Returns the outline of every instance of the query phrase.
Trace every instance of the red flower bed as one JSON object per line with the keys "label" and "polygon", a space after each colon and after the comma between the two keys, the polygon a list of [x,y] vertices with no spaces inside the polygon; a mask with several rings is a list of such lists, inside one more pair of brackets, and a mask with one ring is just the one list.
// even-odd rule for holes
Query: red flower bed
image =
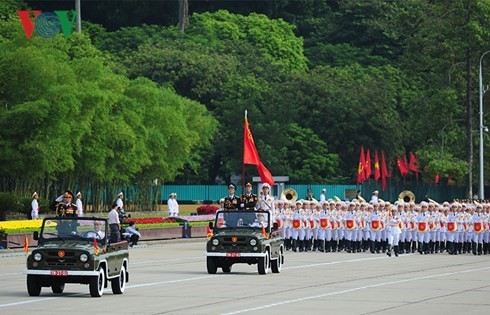
{"label": "red flower bed", "polygon": [[209,205],[204,205],[197,208],[197,214],[200,215],[215,214],[219,208],[215,206]]}
{"label": "red flower bed", "polygon": [[136,223],[137,224],[147,224],[166,223],[173,223],[178,222],[173,218],[165,218],[165,219],[161,217],[153,217],[149,218],[127,218],[125,219],[125,223],[128,223],[132,221]]}

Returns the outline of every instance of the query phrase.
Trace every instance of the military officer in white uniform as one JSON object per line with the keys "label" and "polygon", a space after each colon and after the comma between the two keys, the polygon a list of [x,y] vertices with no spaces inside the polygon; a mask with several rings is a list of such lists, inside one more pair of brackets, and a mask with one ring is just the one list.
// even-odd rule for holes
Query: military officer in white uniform
{"label": "military officer in white uniform", "polygon": [[38,196],[37,192],[34,192],[32,196],[33,199],[31,203],[31,216],[32,220],[37,220],[39,217],[39,211]]}
{"label": "military officer in white uniform", "polygon": [[76,204],[78,211],[78,215],[79,217],[83,217],[84,213],[83,205],[82,200],[82,195],[80,191],[79,191],[76,196],[77,197]]}
{"label": "military officer in white uniform", "polygon": [[270,190],[270,186],[268,183],[264,183],[263,185],[262,183],[262,193],[259,199],[259,201],[257,207],[258,210],[269,211],[272,213],[275,211],[274,201],[273,197],[269,195]]}

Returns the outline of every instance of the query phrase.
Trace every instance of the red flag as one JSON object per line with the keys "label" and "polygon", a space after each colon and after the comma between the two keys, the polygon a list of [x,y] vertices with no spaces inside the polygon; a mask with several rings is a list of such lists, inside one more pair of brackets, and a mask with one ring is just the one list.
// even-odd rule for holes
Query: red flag
{"label": "red flag", "polygon": [[382,157],[381,166],[381,174],[382,186],[381,184],[382,191],[385,191],[386,189],[386,179],[390,177],[390,175],[388,171],[385,159],[384,151],[381,152]]}
{"label": "red flag", "polygon": [[364,181],[365,179],[365,169],[364,171],[365,163],[365,158],[364,151],[363,147],[361,147],[361,151],[359,164],[358,169],[357,183],[358,185]]}
{"label": "red flag", "polygon": [[213,236],[213,232],[211,228],[208,226],[207,226],[206,230],[206,234],[208,239],[212,237]]}
{"label": "red flag", "polygon": [[93,242],[94,251],[95,255],[98,255],[99,253],[99,249],[97,241],[95,237],[94,238],[94,244]]}
{"label": "red flag", "polygon": [[415,174],[418,181],[418,174],[419,172],[417,162],[418,164],[418,159],[411,151],[410,153],[410,161],[408,166],[409,170],[415,172]]}
{"label": "red flag", "polygon": [[[408,165],[406,163],[402,158],[398,156],[397,159],[397,165],[401,174],[401,175],[405,177],[408,173],[409,169],[408,170]],[[406,161],[406,156],[405,159]]]}
{"label": "red flag", "polygon": [[370,150],[368,147],[365,160],[365,179],[369,179],[372,174],[371,165]]}
{"label": "red flag", "polygon": [[262,230],[261,234],[264,236],[265,236],[266,239],[268,239],[268,235],[266,231],[264,226],[262,224]]}
{"label": "red flag", "polygon": [[381,172],[380,167],[378,153],[376,149],[375,153],[374,168],[374,177],[375,181],[377,181],[379,180],[381,176]]}
{"label": "red flag", "polygon": [[245,113],[244,136],[244,148],[243,163],[246,164],[256,165],[260,176],[262,183],[267,183],[274,186],[274,181],[272,176],[268,169],[261,163],[259,155],[255,145],[251,131],[249,125],[246,112]]}
{"label": "red flag", "polygon": [[23,248],[26,254],[27,252],[28,254],[29,249],[28,242],[28,238],[26,234],[24,238],[24,243]]}

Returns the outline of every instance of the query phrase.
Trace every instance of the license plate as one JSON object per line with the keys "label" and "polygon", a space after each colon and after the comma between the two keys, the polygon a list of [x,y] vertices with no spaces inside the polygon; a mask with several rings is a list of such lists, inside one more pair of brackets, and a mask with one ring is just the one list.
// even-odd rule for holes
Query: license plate
{"label": "license plate", "polygon": [[68,276],[68,271],[64,270],[52,270],[50,273],[51,276]]}
{"label": "license plate", "polygon": [[241,256],[241,253],[235,252],[229,252],[231,253],[226,253],[226,257],[232,257],[230,258],[239,257]]}

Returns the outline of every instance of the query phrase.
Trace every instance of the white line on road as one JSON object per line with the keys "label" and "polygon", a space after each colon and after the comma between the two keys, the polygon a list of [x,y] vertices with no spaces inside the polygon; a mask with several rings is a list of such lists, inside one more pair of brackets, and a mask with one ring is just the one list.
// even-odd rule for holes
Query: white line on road
{"label": "white line on road", "polygon": [[125,287],[127,288],[139,288],[143,287],[159,285],[166,284],[171,284],[190,281],[206,279],[216,277],[216,275],[209,275],[207,276],[199,277],[183,279],[172,280],[157,282],[150,283],[146,283],[134,285],[129,285]]}
{"label": "white line on road", "polygon": [[315,299],[357,291],[372,288],[395,284],[421,280],[434,278],[448,276],[458,274],[480,271],[490,269],[490,267],[485,267],[483,268],[473,269],[434,275],[420,277],[400,280],[381,283],[365,286],[338,291],[312,296],[279,302],[261,306],[252,308],[244,309],[232,312],[221,314],[226,315],[238,314],[247,312],[251,312],[277,306],[298,302]]}
{"label": "white line on road", "polygon": [[52,297],[48,298],[41,298],[24,301],[15,302],[11,303],[4,304],[0,304],[0,308],[12,306],[15,306],[27,304],[39,302],[43,302],[52,300],[60,298],[61,297]]}
{"label": "white line on road", "polygon": [[194,256],[196,257],[180,258],[173,259],[159,260],[150,260],[138,262],[131,262],[131,265],[141,265],[155,263],[168,262],[172,262],[176,261],[176,262],[184,260],[195,260],[203,257],[201,256]]}

